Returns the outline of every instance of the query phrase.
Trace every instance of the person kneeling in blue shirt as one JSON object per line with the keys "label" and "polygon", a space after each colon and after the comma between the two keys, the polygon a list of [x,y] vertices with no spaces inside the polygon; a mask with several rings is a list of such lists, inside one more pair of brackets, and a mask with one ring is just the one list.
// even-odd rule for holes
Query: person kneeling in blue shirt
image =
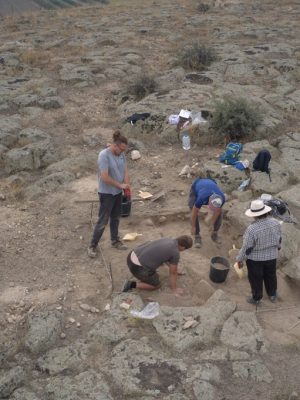
{"label": "person kneeling in blue shirt", "polygon": [[222,223],[222,207],[225,202],[225,196],[214,180],[209,178],[201,179],[203,178],[197,178],[192,184],[189,196],[188,203],[191,210],[191,232],[194,237],[194,246],[200,248],[202,244],[200,233],[200,225],[198,215],[200,209],[203,205],[207,205],[209,209],[213,214],[210,223],[212,227],[212,231],[211,238],[214,242],[219,243],[218,232]]}

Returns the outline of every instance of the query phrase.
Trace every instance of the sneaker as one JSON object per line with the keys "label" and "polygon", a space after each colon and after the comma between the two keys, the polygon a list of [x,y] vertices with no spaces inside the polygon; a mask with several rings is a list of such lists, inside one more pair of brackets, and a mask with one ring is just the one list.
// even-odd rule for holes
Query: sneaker
{"label": "sneaker", "polygon": [[200,236],[195,236],[194,243],[194,247],[197,248],[201,248],[202,244],[202,240]]}
{"label": "sneaker", "polygon": [[91,258],[95,258],[97,256],[96,247],[90,246],[89,246],[87,250],[88,256]]}
{"label": "sneaker", "polygon": [[277,300],[277,295],[273,295],[275,296],[269,296],[270,301],[273,303],[275,303]]}
{"label": "sneaker", "polygon": [[257,305],[257,306],[261,304],[261,301],[259,300],[254,300],[253,297],[249,297],[248,299],[247,297],[247,302],[250,304]]}
{"label": "sneaker", "polygon": [[211,235],[211,237],[212,241],[213,241],[218,244],[221,244],[221,239],[219,237],[217,232],[213,232]]}
{"label": "sneaker", "polygon": [[117,249],[120,250],[127,250],[128,248],[122,241],[118,240],[113,242],[112,241],[112,246]]}
{"label": "sneaker", "polygon": [[132,290],[131,283],[131,281],[127,280],[126,280],[123,286],[122,292],[127,292],[131,290]]}

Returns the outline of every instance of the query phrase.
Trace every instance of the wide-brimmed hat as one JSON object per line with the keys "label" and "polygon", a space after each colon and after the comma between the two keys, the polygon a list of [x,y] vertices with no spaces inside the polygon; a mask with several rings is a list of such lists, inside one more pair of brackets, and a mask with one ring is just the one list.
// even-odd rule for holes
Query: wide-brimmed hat
{"label": "wide-brimmed hat", "polygon": [[184,119],[189,119],[191,115],[191,112],[187,110],[182,109],[179,114],[179,117],[186,118]]}
{"label": "wide-brimmed hat", "polygon": [[245,215],[249,217],[255,217],[263,215],[270,212],[272,209],[272,208],[264,204],[263,201],[258,199],[259,200],[253,200],[251,203],[250,208],[246,210]]}
{"label": "wide-brimmed hat", "polygon": [[212,194],[209,199],[208,206],[209,209],[213,211],[216,211],[221,208],[223,204],[223,200],[222,197],[216,194]]}

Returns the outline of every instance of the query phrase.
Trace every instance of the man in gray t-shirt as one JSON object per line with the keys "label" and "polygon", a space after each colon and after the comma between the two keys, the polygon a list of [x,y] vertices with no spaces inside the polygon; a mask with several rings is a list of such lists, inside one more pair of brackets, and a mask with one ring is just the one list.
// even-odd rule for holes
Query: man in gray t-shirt
{"label": "man in gray t-shirt", "polygon": [[170,285],[175,294],[179,295],[183,293],[182,289],[177,287],[177,277],[178,273],[177,269],[180,257],[180,252],[192,247],[193,242],[190,236],[183,235],[176,239],[170,238],[164,238],[145,243],[139,246],[129,253],[127,260],[128,267],[133,275],[140,281],[126,281],[126,282],[123,288],[123,293],[135,288],[146,290],[153,290],[160,287],[159,277],[156,271],[164,263],[168,265],[170,274]]}
{"label": "man in gray t-shirt", "polygon": [[120,241],[118,232],[119,222],[121,214],[123,190],[130,190],[128,171],[124,152],[127,148],[128,142],[126,137],[122,136],[121,131],[116,131],[113,135],[113,142],[110,146],[99,153],[98,160],[98,192],[100,204],[98,220],[95,226],[90,246],[88,248],[88,255],[93,258],[97,255],[96,250],[105,228],[110,219],[110,230],[112,246],[123,251],[128,248]]}

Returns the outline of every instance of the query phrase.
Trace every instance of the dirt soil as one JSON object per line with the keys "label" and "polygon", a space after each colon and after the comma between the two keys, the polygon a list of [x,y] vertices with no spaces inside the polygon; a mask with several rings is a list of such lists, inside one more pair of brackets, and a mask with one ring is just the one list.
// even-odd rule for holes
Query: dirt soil
{"label": "dirt soil", "polygon": [[[63,110],[48,111],[39,122],[39,128],[44,129],[57,122],[54,138],[60,145],[65,155],[77,155],[84,152],[95,160],[95,172],[85,172],[65,190],[51,193],[34,201],[14,200],[7,194],[8,200],[0,204],[0,325],[1,329],[0,344],[13,344],[16,337],[21,334],[25,323],[22,317],[33,310],[63,308],[67,320],[70,316],[80,323],[80,328],[68,323],[66,329],[69,339],[82,337],[97,320],[98,314],[82,313],[79,304],[85,303],[95,307],[102,312],[114,293],[120,292],[125,279],[130,277],[126,262],[127,251],[118,251],[110,247],[109,229],[105,230],[97,259],[89,259],[86,251],[91,238],[93,225],[97,220],[98,204],[78,201],[97,199],[96,162],[98,152],[111,137],[112,129],[118,120],[115,107],[110,102],[109,94],[114,87],[114,83],[108,83],[98,91],[89,87],[79,98],[71,87],[64,87],[65,106]],[[128,154],[128,163],[134,199],[130,217],[122,218],[120,226],[121,237],[130,232],[142,233],[135,241],[127,243],[130,249],[145,241],[170,236],[174,237],[190,232],[187,198],[192,179],[182,178],[177,175],[186,163],[186,154],[179,143],[172,146],[160,146],[145,143],[146,149],[138,161],[131,161]],[[160,268],[162,288],[154,292],[141,292],[142,299],[158,301],[161,305],[180,306],[195,306],[204,304],[213,290],[221,288],[236,303],[238,310],[256,311],[254,307],[244,301],[249,292],[249,284],[246,278],[240,280],[232,268],[223,284],[215,284],[209,280],[210,259],[215,256],[228,257],[228,251],[233,244],[240,245],[243,232],[236,231],[226,216],[221,231],[222,245],[216,245],[211,239],[202,217],[203,248],[199,249],[194,248],[182,254],[181,263],[184,274],[179,277],[179,286],[184,289],[184,296],[177,297],[169,290],[168,268]],[[296,284],[278,272],[279,300],[275,305],[264,297],[262,306],[257,311],[257,317],[265,330],[265,334],[278,351],[276,361],[282,357],[282,365],[287,367],[291,359],[291,376],[286,380],[295,386],[300,366],[293,358],[293,349],[299,349],[300,337],[300,292]],[[89,151],[82,145],[84,118],[89,121],[90,126],[96,126],[103,144]],[[218,157],[224,143],[219,146],[191,149],[189,157],[192,163],[201,162],[205,159]],[[154,193],[164,189],[165,195],[156,201],[138,199],[138,191],[143,189]],[[278,364],[278,379],[282,378]],[[278,345],[286,346],[280,351]],[[272,363],[272,353],[268,362]]]}

